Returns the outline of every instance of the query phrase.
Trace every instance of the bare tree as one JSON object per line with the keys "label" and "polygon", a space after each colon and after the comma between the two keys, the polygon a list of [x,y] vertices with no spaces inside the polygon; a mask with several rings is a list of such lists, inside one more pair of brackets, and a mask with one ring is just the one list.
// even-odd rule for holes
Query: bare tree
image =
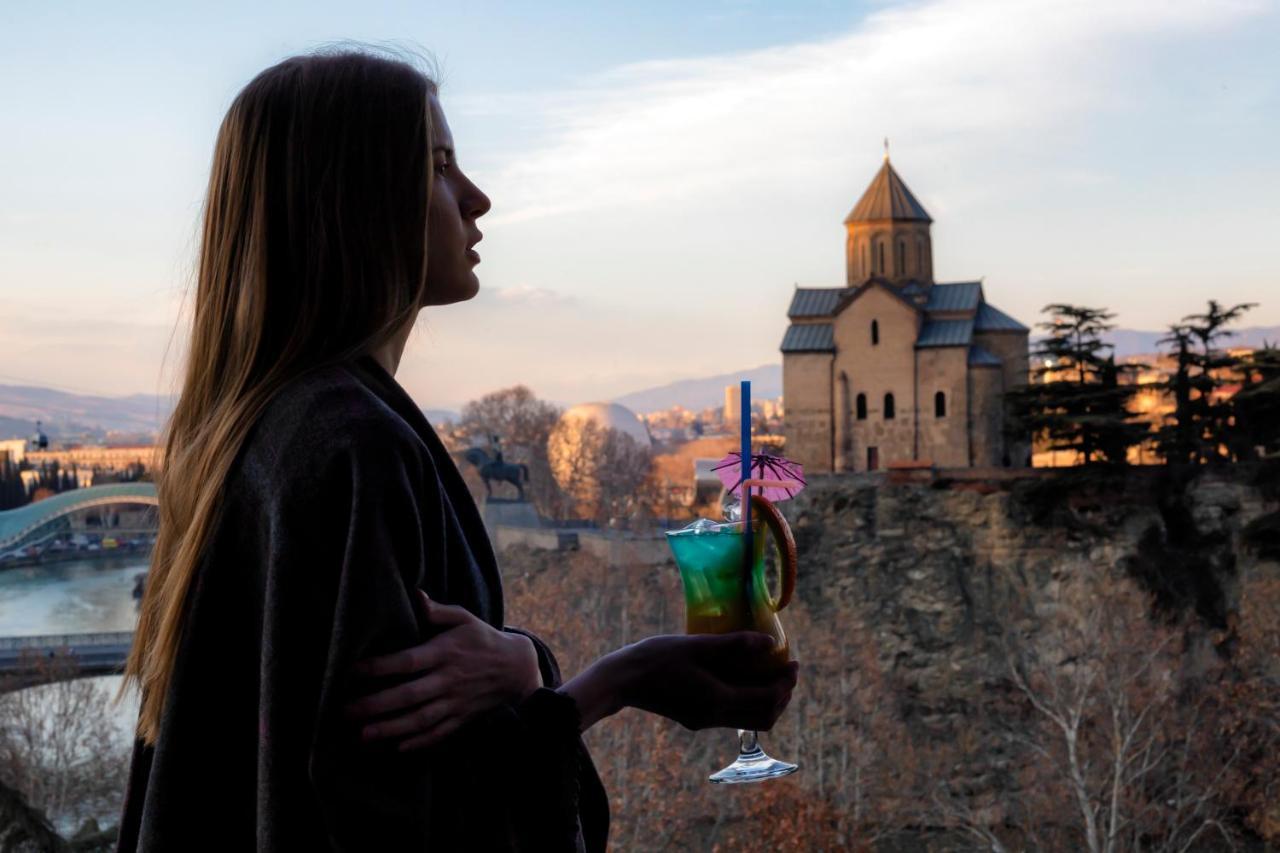
{"label": "bare tree", "polygon": [[66,842],[54,829],[44,814],[29,805],[18,790],[0,782],[0,849],[7,851],[33,851],[61,853],[70,849]]}
{"label": "bare tree", "polygon": [[56,827],[68,828],[77,826],[85,820],[119,813],[129,761],[129,750],[111,716],[112,699],[111,690],[91,680],[76,678],[76,662],[69,658],[55,658],[34,663],[46,685],[0,694],[0,783],[18,792],[29,805],[47,815]]}
{"label": "bare tree", "polygon": [[640,491],[649,474],[652,458],[650,450],[625,433],[588,419],[560,423],[547,441],[550,464],[563,491],[574,503],[576,513],[581,517],[602,521],[629,514],[640,505]]}
{"label": "bare tree", "polygon": [[[1236,754],[1216,755],[1213,766],[1205,766],[1199,747],[1213,707],[1185,691],[1180,677],[1182,628],[1152,621],[1150,600],[1130,582],[1111,577],[1105,570],[1088,570],[1072,578],[1057,578],[1036,597],[1012,582],[1003,609],[1006,619],[1000,641],[1014,698],[1018,700],[1001,722],[1004,734],[1021,749],[1008,793],[1004,824],[1016,826],[1018,843],[1038,849],[1078,848],[1097,853],[1138,850],[1185,851],[1213,837],[1215,844],[1233,846],[1220,800]],[[999,832],[975,810],[961,808],[953,791],[940,799],[964,829],[1000,850]]]}
{"label": "bare tree", "polygon": [[462,446],[451,448],[458,451],[472,445],[489,445],[495,436],[500,439],[506,461],[527,464],[529,468],[529,488],[531,498],[543,516],[556,517],[562,514],[563,497],[551,472],[547,455],[547,442],[561,415],[559,407],[540,399],[526,386],[518,385],[490,393],[465,405],[459,423],[452,433],[454,443]]}

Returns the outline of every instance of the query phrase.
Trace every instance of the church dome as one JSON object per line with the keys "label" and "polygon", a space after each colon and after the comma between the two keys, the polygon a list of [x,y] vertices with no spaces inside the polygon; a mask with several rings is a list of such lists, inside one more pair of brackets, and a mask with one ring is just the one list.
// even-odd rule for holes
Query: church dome
{"label": "church dome", "polygon": [[916,222],[931,223],[931,218],[894,169],[886,156],[883,165],[851,212],[845,220],[845,225],[862,222],[883,221]]}
{"label": "church dome", "polygon": [[644,422],[631,410],[617,403],[596,402],[576,405],[564,412],[559,421],[559,425],[580,425],[588,421],[595,422],[601,429],[614,429],[633,438],[641,447],[648,448],[652,446],[652,441]]}
{"label": "church dome", "polygon": [[[652,450],[652,440],[644,423],[630,410],[620,404],[596,402],[577,405],[565,411],[548,437],[547,456],[553,477],[562,490],[576,501],[579,511],[589,517],[601,509],[605,483],[625,484],[625,491],[632,492],[647,471]],[[612,430],[633,440],[637,449],[627,450],[625,441],[621,446],[607,442],[606,436]]]}

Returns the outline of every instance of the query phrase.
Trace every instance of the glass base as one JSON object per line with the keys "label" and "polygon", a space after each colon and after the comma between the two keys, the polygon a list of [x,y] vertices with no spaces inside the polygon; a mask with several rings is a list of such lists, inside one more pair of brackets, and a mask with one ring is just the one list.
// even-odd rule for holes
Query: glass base
{"label": "glass base", "polygon": [[740,731],[741,750],[739,755],[733,763],[707,778],[714,784],[738,784],[758,782],[790,775],[798,770],[798,765],[773,759],[761,749],[755,732]]}

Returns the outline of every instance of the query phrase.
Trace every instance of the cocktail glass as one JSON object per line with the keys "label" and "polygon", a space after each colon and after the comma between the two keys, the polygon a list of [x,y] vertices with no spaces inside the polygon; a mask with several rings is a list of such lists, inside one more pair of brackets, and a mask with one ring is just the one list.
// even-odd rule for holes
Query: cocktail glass
{"label": "cocktail glass", "polygon": [[[682,578],[686,603],[686,632],[691,634],[722,633],[747,630],[763,632],[775,638],[774,648],[762,665],[784,665],[789,659],[788,641],[777,613],[789,603],[795,586],[796,550],[790,529],[774,505],[761,495],[750,495],[752,557],[749,566],[745,557],[746,539],[741,522],[702,524],[666,533]],[[756,731],[738,730],[740,754],[730,765],[708,777],[712,783],[743,783],[763,781],[795,773],[799,766],[772,758],[763,751]],[[772,569],[779,579],[779,593],[775,599],[767,583]],[[765,481],[747,481],[754,486]]]}

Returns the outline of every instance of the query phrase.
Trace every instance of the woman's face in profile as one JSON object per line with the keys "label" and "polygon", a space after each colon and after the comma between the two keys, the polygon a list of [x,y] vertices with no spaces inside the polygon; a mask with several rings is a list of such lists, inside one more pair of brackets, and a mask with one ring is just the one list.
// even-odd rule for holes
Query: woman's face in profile
{"label": "woman's face in profile", "polygon": [[482,237],[475,221],[490,209],[490,200],[463,173],[457,164],[452,134],[437,97],[433,94],[429,101],[435,137],[432,158],[434,180],[428,220],[427,305],[444,305],[470,299],[478,293],[479,283],[474,268],[481,258],[473,247]]}

